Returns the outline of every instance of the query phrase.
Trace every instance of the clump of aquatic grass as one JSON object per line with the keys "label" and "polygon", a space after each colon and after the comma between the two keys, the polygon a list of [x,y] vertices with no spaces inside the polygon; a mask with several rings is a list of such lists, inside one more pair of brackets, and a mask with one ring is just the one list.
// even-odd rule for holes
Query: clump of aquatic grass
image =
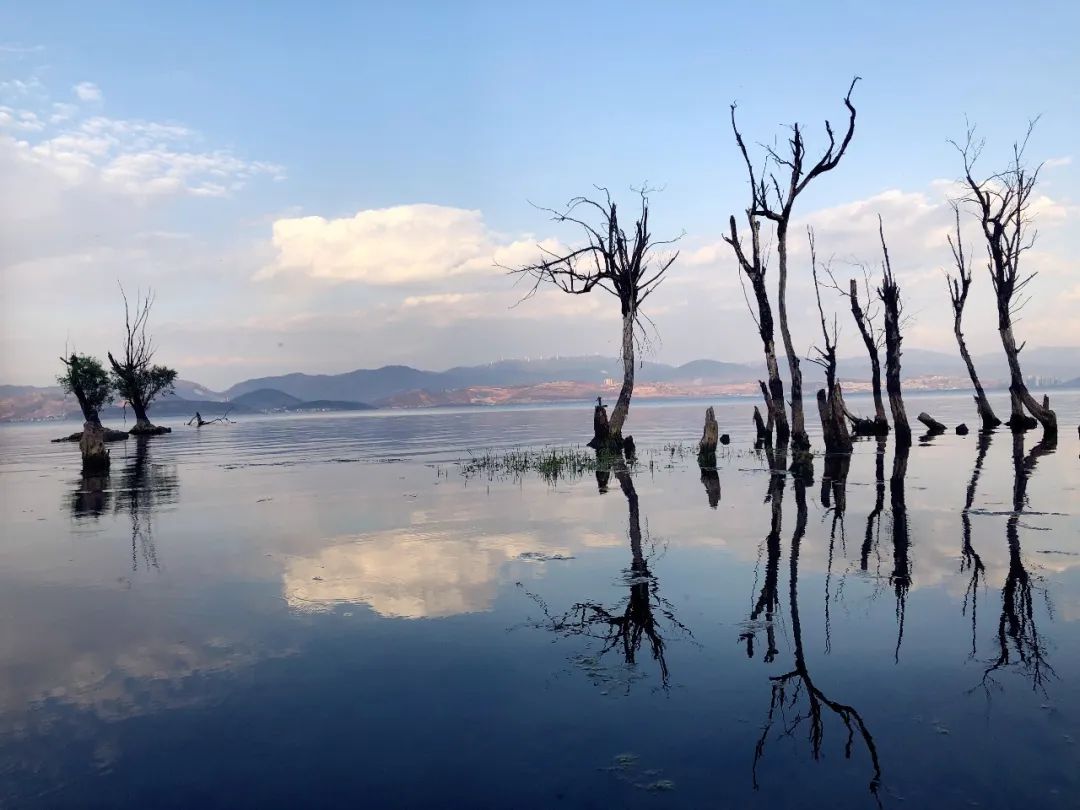
{"label": "clump of aquatic grass", "polygon": [[574,480],[609,465],[610,461],[592,451],[576,447],[568,448],[544,448],[540,449],[518,448],[506,450],[488,451],[482,454],[470,454],[469,458],[459,462],[461,471],[466,478],[483,477],[492,480],[503,478],[519,480],[530,474],[536,474],[551,485],[560,480]]}

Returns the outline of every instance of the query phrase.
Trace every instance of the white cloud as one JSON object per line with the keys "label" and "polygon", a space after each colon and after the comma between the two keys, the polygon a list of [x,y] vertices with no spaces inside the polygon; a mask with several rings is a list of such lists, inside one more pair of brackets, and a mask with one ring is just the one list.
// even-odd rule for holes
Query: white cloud
{"label": "white cloud", "polygon": [[94,82],[83,81],[75,85],[72,89],[75,94],[81,101],[88,102],[100,102],[104,98],[100,89]]}
{"label": "white cloud", "polygon": [[[266,279],[285,272],[297,272],[313,278],[337,281],[357,281],[377,285],[434,282],[465,274],[502,273],[501,267],[527,262],[541,254],[533,240],[524,239],[507,242],[489,229],[480,211],[426,204],[413,204],[381,209],[363,210],[351,217],[332,219],[314,216],[279,219],[273,223],[272,243],[277,252],[276,260],[257,275],[257,279]],[[556,243],[549,241],[545,245],[553,248]]]}

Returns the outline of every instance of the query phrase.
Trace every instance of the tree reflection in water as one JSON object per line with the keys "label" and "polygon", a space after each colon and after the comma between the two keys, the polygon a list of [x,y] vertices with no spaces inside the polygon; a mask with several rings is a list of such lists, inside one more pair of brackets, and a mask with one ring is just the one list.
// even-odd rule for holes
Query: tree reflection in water
{"label": "tree reflection in water", "polygon": [[154,513],[160,505],[175,501],[178,487],[178,481],[175,468],[152,462],[150,450],[151,437],[140,436],[128,441],[136,442],[135,452],[121,474],[116,496],[116,512],[127,511],[131,520],[131,562],[133,571],[138,569],[140,562],[147,570],[160,567],[153,535],[153,523]]}
{"label": "tree reflection in water", "polygon": [[[877,801],[881,780],[881,768],[874,739],[858,711],[853,707],[831,699],[815,683],[808,669],[803,642],[798,596],[799,555],[807,524],[806,481],[797,477],[793,481],[797,513],[790,554],[789,593],[790,625],[794,648],[794,669],[785,674],[771,677],[771,696],[767,718],[755,748],[752,769],[754,789],[758,788],[757,770],[774,727],[778,722],[781,736],[793,737],[799,728],[808,723],[811,752],[814,759],[820,760],[824,738],[826,710],[840,719],[846,730],[845,757],[851,759],[857,738],[861,741],[871,759],[872,772],[868,788]],[[783,471],[784,461],[770,455],[771,477],[769,499],[772,511],[769,536],[766,541],[768,556],[765,583],[751,614],[752,622],[765,611],[770,642],[764,658],[767,663],[773,661],[777,653],[771,630],[773,622],[770,615],[778,610],[779,602],[777,584],[780,553],[780,531],[784,478],[777,470]],[[749,653],[753,654],[752,633],[744,633],[742,638],[747,640]]]}
{"label": "tree reflection in water", "polygon": [[[1046,435],[1024,456],[1024,434],[1018,432],[1013,435],[1013,459],[1014,475],[1012,509],[1006,522],[1006,534],[1009,556],[1009,565],[1002,593],[1002,608],[996,636],[998,651],[997,657],[988,663],[980,683],[985,690],[996,683],[995,674],[1006,667],[1013,666],[1032,682],[1033,689],[1045,691],[1045,681],[1056,674],[1046,659],[1046,647],[1036,625],[1034,606],[1034,594],[1039,578],[1028,571],[1023,559],[1019,532],[1021,516],[1028,506],[1027,484],[1040,457],[1054,453],[1057,444],[1056,435]],[[1043,595],[1049,607],[1049,598],[1043,587]]]}
{"label": "tree reflection in water", "polygon": [[[636,665],[639,652],[647,641],[651,657],[658,663],[663,689],[669,688],[669,673],[662,625],[664,621],[673,628],[688,635],[693,634],[676,618],[672,604],[660,595],[658,581],[649,569],[645,545],[652,545],[646,528],[643,532],[639,501],[629,469],[620,458],[612,463],[611,468],[627,501],[631,565],[623,574],[630,593],[626,599],[610,609],[598,601],[583,601],[576,603],[562,615],[554,615],[539,596],[526,592],[543,610],[545,618],[538,626],[565,637],[580,636],[598,640],[602,645],[597,658],[615,649],[620,650],[625,663],[632,667]],[[608,479],[597,473],[598,489],[606,492]]]}
{"label": "tree reflection in water", "polygon": [[103,474],[81,475],[70,497],[70,510],[74,519],[98,518],[109,510],[113,495],[110,485],[110,477],[107,472]]}
{"label": "tree reflection in water", "polygon": [[962,531],[962,539],[960,572],[970,572],[970,578],[966,590],[962,608],[962,615],[966,615],[970,605],[972,637],[971,657],[976,656],[977,604],[978,591],[985,569],[981,558],[972,545],[972,530],[970,512],[973,506],[978,482],[993,435],[991,431],[980,431],[977,440],[977,456],[966,491],[964,508],[961,513]]}
{"label": "tree reflection in water", "polygon": [[893,658],[898,663],[900,649],[902,644],[906,614],[906,603],[911,584],[910,540],[909,536],[905,492],[905,482],[909,452],[909,447],[899,443],[894,451],[893,467],[889,482],[894,567],[889,579],[894,588],[896,599],[896,614],[898,625],[897,639]]}

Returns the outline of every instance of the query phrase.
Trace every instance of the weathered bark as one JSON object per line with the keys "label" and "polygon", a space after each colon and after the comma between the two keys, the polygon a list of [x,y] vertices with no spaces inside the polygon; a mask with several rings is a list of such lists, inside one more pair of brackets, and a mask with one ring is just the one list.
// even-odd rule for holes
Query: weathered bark
{"label": "weathered bark", "polygon": [[808,232],[812,271],[816,300],[824,343],[824,348],[815,347],[818,357],[809,359],[824,368],[826,379],[826,388],[818,391],[817,396],[818,407],[827,453],[851,453],[852,444],[846,421],[847,411],[839,385],[836,380],[838,327],[835,318],[831,335],[827,324],[820,293],[821,286],[817,271],[815,244],[813,230],[808,227]]}
{"label": "weathered bark", "polygon": [[606,406],[602,404],[601,398],[597,397],[597,404],[594,408],[594,438],[586,445],[599,452],[607,450],[610,444],[610,429]]}
{"label": "weathered bark", "polygon": [[920,412],[917,418],[928,430],[931,435],[935,435],[943,433],[947,430],[946,426],[925,412]]}
{"label": "weathered bark", "polygon": [[[1028,389],[1019,364],[1019,354],[1022,347],[1017,347],[1013,331],[1010,299],[1006,300],[999,294],[998,306],[999,332],[1009,365],[1010,375],[1010,384],[1011,416],[1007,423],[1014,432],[1022,432],[1041,424],[1046,435],[1057,435],[1056,413],[1049,408],[1049,397],[1044,395],[1043,403],[1037,402]],[[1024,411],[1025,407],[1035,419],[1028,417]]]}
{"label": "weathered bark", "polygon": [[702,438],[699,443],[699,459],[711,459],[713,466],[715,466],[715,457],[718,441],[718,424],[716,420],[713,407],[709,406],[706,411]]}
{"label": "weathered bark", "polygon": [[622,449],[626,462],[634,462],[636,459],[636,444],[632,435],[627,435],[623,441],[623,445]]}
{"label": "weathered bark", "polygon": [[948,240],[958,274],[956,278],[947,274],[946,279],[953,313],[954,333],[961,356],[964,362],[975,390],[974,398],[984,431],[992,430],[1002,423],[996,416],[979,379],[964,337],[962,327],[962,317],[973,278],[970,261],[964,250],[960,225],[959,205],[954,202],[953,207],[955,219],[955,240],[949,235]]}
{"label": "weathered bark", "polygon": [[613,441],[620,442],[623,425],[627,417],[634,385],[635,369],[634,329],[636,314],[632,309],[623,312],[622,321],[621,357],[623,365],[623,381],[618,399],[611,416],[610,425],[610,431]]}
{"label": "weathered bark", "polygon": [[82,458],[82,465],[84,474],[91,474],[105,472],[110,468],[110,459],[109,452],[105,445],[104,430],[99,422],[86,421],[79,443]]}
{"label": "weathered bark", "polygon": [[771,442],[771,429],[767,427],[762,417],[758,406],[754,406],[753,415],[756,433],[755,443],[754,447],[759,450],[763,448]]}
{"label": "weathered bark", "polygon": [[892,273],[890,260],[883,233],[883,226],[879,215],[879,233],[884,255],[882,284],[878,289],[878,295],[884,306],[884,317],[886,352],[886,389],[888,394],[898,446],[911,446],[911,431],[903,401],[900,375],[901,371],[901,345],[902,339],[900,322],[902,306],[899,288]]}
{"label": "weathered bark", "polygon": [[884,435],[888,433],[889,427],[886,416],[882,392],[879,346],[869,317],[860,304],[856,278],[849,281],[849,296],[852,313],[869,356],[871,371],[871,380],[875,411],[872,434],[867,434],[857,431],[861,435]]}
{"label": "weathered bark", "polygon": [[[736,254],[741,270],[750,281],[757,310],[755,318],[765,357],[768,383],[759,380],[766,405],[770,430],[775,424],[777,440],[786,446],[789,438],[789,428],[785,406],[783,381],[780,375],[776,352],[774,320],[765,280],[766,266],[762,257],[760,235],[760,220],[751,207],[747,212],[751,239],[751,252],[749,258],[745,253],[738,234],[735,216],[729,218],[730,235],[724,237]],[[735,129],[736,139],[746,155],[740,134]],[[732,122],[734,129],[734,116]]]}
{"label": "weathered bark", "polygon": [[970,283],[970,276],[964,286],[958,302],[957,297],[953,296],[954,320],[954,333],[961,356],[964,362],[975,390],[974,398],[984,431],[991,430],[1000,425],[1001,421],[996,415],[986,395],[983,387],[979,379],[962,330],[962,315],[967,293],[967,288]]}
{"label": "weathered bark", "polygon": [[788,323],[786,303],[787,271],[787,221],[777,223],[777,246],[779,275],[778,313],[781,333],[788,365],[791,384],[790,394],[791,420],[791,447],[795,452],[809,450],[810,444],[805,425],[805,419],[802,392],[802,378],[799,357],[795,350]]}

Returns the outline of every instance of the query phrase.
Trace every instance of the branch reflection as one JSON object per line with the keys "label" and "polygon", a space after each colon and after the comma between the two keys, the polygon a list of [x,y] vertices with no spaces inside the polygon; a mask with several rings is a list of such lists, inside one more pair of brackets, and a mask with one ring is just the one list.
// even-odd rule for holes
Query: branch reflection
{"label": "branch reflection", "polygon": [[1027,485],[1039,459],[1055,451],[1057,443],[1056,435],[1047,434],[1024,456],[1024,433],[1016,432],[1013,436],[1013,459],[1014,475],[1012,509],[1006,522],[1006,534],[1009,556],[1009,565],[1002,593],[1002,608],[996,636],[998,651],[996,659],[990,661],[984,672],[981,684],[985,690],[996,683],[995,674],[1006,667],[1014,667],[1031,681],[1033,689],[1045,691],[1046,680],[1055,676],[1055,671],[1046,659],[1046,647],[1037,627],[1034,608],[1034,595],[1038,578],[1028,571],[1023,558],[1020,540],[1020,518],[1028,506]]}
{"label": "branch reflection", "polygon": [[[771,699],[765,725],[755,747],[752,769],[753,785],[758,788],[757,770],[771,733],[779,720],[780,735],[792,737],[799,728],[808,723],[811,752],[815,760],[820,760],[825,730],[826,709],[843,723],[847,733],[844,751],[846,758],[851,758],[856,740],[861,741],[871,761],[872,773],[868,789],[877,801],[882,773],[875,742],[861,715],[854,707],[831,699],[814,682],[806,662],[798,597],[799,554],[807,523],[806,484],[797,477],[793,481],[797,511],[796,523],[792,537],[790,557],[789,604],[794,652],[794,669],[785,674],[771,677]],[[774,496],[773,526],[778,526],[776,500]],[[769,597],[776,605],[775,585]],[[780,555],[777,542],[776,559]]]}
{"label": "branch reflection", "polygon": [[[647,527],[643,530],[639,499],[630,472],[622,459],[612,461],[611,469],[627,502],[631,565],[623,574],[629,593],[625,600],[610,608],[598,601],[583,601],[576,603],[562,615],[553,615],[544,601],[536,595],[526,592],[543,610],[546,619],[538,626],[565,637],[580,636],[598,640],[601,644],[598,658],[613,650],[619,650],[626,665],[634,667],[643,646],[647,645],[649,653],[659,668],[662,688],[668,689],[670,674],[667,661],[663,623],[690,636],[690,630],[677,619],[672,604],[660,595],[658,581],[648,567],[653,548]],[[648,554],[644,551],[647,545],[651,548]]]}

